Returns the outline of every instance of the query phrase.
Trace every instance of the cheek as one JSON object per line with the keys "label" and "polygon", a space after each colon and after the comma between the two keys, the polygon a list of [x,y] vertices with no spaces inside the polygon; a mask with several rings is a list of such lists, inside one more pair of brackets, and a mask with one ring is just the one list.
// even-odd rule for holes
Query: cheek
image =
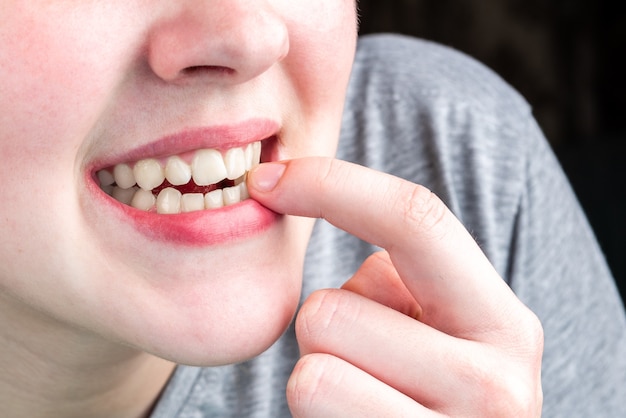
{"label": "cheek", "polygon": [[310,132],[302,131],[301,145],[308,142],[308,146],[317,146],[315,150],[307,149],[303,150],[303,154],[333,155],[338,137],[346,90],[354,58],[357,35],[356,15],[354,2],[346,0],[324,0],[313,3],[300,1],[291,2],[287,7],[289,11],[290,54],[283,64],[298,101],[306,121],[298,121],[300,127],[307,126],[307,121],[314,124]]}
{"label": "cheek", "polygon": [[[114,46],[120,45],[121,28],[104,25],[105,15],[97,16],[96,11],[85,9],[63,10],[76,2],[46,2],[34,0],[26,2],[13,2],[10,18],[0,20],[0,179],[4,199],[11,198],[11,204],[0,206],[0,231],[17,231],[0,239],[3,258],[16,246],[12,240],[18,236],[24,249],[14,256],[26,258],[29,250],[48,251],[44,246],[45,242],[53,243],[58,234],[72,222],[72,203],[76,196],[76,183],[81,144],[102,111],[110,100],[109,96],[114,89],[120,68],[125,58]],[[108,32],[118,32],[117,37],[107,40]],[[84,2],[90,6],[96,2]]]}
{"label": "cheek", "polygon": [[343,97],[341,87],[338,92],[332,90],[347,83],[354,56],[357,35],[356,16],[354,2],[347,0],[324,0],[315,2],[315,7],[311,6],[309,2],[295,2],[293,14],[289,22],[290,38],[290,43],[292,55],[290,64],[292,73],[302,79],[302,89],[317,87],[317,94],[328,94],[329,98]]}
{"label": "cheek", "polygon": [[54,5],[35,1],[31,2],[17,2],[11,18],[0,24],[0,42],[3,46],[0,52],[0,127],[0,150],[4,159],[14,163],[16,169],[25,165],[45,165],[56,158],[56,165],[60,166],[58,159],[75,158],[78,147],[101,111],[105,109],[118,74],[124,62],[122,52],[115,49],[115,45],[129,45],[128,41],[121,40],[123,31],[105,24],[105,15],[98,16],[95,9],[73,7],[72,11],[63,9],[64,2]]}

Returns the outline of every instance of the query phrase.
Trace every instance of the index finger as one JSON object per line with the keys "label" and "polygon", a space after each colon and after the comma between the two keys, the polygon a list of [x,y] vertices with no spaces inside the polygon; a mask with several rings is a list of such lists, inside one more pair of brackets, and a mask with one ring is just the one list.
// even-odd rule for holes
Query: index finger
{"label": "index finger", "polygon": [[485,340],[490,333],[516,327],[511,322],[511,309],[526,309],[495,271],[472,237],[438,197],[428,189],[393,176],[350,163],[328,158],[312,157],[276,163],[262,164],[249,173],[248,186],[251,197],[276,212],[300,216],[323,218],[339,228],[387,250],[400,276],[423,309],[422,321],[448,334],[463,338]]}

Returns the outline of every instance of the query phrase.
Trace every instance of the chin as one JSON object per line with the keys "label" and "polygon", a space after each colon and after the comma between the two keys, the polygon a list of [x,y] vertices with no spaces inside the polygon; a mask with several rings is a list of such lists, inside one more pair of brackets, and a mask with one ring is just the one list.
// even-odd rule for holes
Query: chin
{"label": "chin", "polygon": [[[164,313],[160,316],[163,322],[145,336],[149,339],[141,343],[142,349],[158,356],[177,363],[195,366],[216,366],[241,362],[259,355],[275,343],[288,327],[296,312],[300,296],[300,281],[293,277],[277,278],[284,285],[269,289],[258,286],[249,286],[230,295],[219,295],[187,297],[187,306],[177,308],[176,312]],[[144,328],[141,332],[149,330]]]}
{"label": "chin", "polygon": [[129,272],[119,265],[120,270],[106,286],[116,291],[98,295],[94,291],[89,305],[99,304],[97,311],[107,310],[110,314],[106,319],[106,329],[113,332],[112,337],[141,350],[176,363],[197,366],[215,366],[242,362],[258,355],[271,346],[285,331],[294,317],[300,298],[304,256],[307,240],[304,234],[310,233],[310,223],[302,218],[293,218],[286,222],[282,222],[257,238],[222,247],[218,250],[187,249],[184,256],[173,257],[177,262],[153,264],[141,275],[135,270]]}

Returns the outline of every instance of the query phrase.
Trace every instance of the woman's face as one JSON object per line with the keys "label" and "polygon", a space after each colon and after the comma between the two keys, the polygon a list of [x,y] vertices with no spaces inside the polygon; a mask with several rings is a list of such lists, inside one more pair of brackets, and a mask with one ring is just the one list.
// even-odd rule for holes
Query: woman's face
{"label": "woman's face", "polygon": [[261,161],[284,159],[307,155],[332,155],[336,147],[345,91],[355,48],[356,30],[355,4],[353,0],[224,0],[196,1],[142,0],[96,1],[0,0],[0,156],[0,176],[4,203],[0,207],[0,290],[15,307],[26,308],[62,327],[85,330],[179,362],[209,365],[238,361],[261,352],[282,333],[294,313],[299,296],[303,256],[311,225],[311,221],[277,215],[245,197],[244,172],[258,155],[254,143],[261,141]]}

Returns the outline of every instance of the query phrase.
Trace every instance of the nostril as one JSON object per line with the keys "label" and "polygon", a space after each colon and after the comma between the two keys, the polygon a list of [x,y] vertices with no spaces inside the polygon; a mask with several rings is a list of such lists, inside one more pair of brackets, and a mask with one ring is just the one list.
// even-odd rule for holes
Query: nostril
{"label": "nostril", "polygon": [[192,76],[195,75],[211,74],[222,75],[230,75],[235,74],[235,70],[231,68],[223,66],[191,66],[183,69],[183,74]]}

